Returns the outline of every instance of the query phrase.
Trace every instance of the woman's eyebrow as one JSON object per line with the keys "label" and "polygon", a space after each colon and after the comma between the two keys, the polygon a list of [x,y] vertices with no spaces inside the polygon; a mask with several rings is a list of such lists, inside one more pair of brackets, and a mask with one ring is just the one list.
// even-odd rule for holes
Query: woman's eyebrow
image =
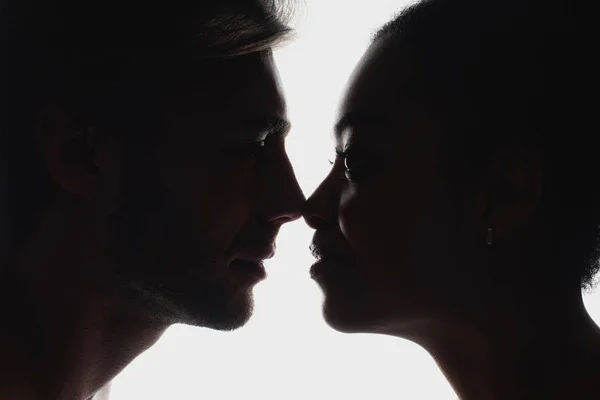
{"label": "woman's eyebrow", "polygon": [[334,134],[337,136],[341,136],[345,130],[358,128],[379,129],[384,129],[391,126],[391,122],[387,117],[382,114],[372,112],[350,111],[343,116],[336,124],[334,130]]}

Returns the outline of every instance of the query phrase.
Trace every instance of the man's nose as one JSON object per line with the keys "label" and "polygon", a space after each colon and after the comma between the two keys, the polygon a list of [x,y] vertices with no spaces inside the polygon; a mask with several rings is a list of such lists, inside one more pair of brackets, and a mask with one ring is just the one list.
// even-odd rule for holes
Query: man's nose
{"label": "man's nose", "polygon": [[264,200],[270,205],[267,211],[267,219],[271,222],[279,223],[280,225],[297,220],[302,217],[302,211],[306,200],[298,182],[292,166],[286,155],[282,164],[277,166],[276,170],[272,172],[273,178],[269,184],[270,190],[267,190],[266,196],[269,198]]}

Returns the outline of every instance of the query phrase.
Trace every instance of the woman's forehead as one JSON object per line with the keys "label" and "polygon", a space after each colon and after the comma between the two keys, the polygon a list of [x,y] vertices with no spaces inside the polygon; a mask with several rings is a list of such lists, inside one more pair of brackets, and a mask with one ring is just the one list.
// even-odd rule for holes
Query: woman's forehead
{"label": "woman's forehead", "polygon": [[349,80],[339,112],[339,118],[350,112],[357,112],[375,114],[387,113],[394,115],[400,112],[405,107],[411,107],[411,97],[408,92],[409,82],[414,78],[410,60],[378,43],[374,43],[367,51],[359,62]]}

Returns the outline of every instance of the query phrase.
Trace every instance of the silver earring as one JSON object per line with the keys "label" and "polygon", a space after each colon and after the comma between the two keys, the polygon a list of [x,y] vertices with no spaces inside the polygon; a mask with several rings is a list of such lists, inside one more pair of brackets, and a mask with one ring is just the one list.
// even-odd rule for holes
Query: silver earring
{"label": "silver earring", "polygon": [[493,229],[494,228],[488,227],[487,232],[487,245],[491,247],[493,243]]}

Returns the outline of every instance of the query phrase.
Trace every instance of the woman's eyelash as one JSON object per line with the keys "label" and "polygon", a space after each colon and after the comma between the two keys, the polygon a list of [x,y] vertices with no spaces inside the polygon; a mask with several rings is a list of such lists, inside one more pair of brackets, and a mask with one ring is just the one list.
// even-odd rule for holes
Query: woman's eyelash
{"label": "woman's eyelash", "polygon": [[363,180],[375,172],[381,166],[382,160],[372,153],[365,150],[349,149],[345,151],[336,151],[337,157],[343,160],[345,178],[349,181],[356,182]]}
{"label": "woman's eyelash", "polygon": [[346,151],[336,150],[336,156],[344,159],[348,157],[348,151]]}
{"label": "woman's eyelash", "polygon": [[335,163],[335,159],[338,158],[345,159],[348,155],[348,153],[344,151],[336,150],[335,153],[335,158],[333,159],[330,158],[326,161],[330,162],[328,163],[333,166]]}

